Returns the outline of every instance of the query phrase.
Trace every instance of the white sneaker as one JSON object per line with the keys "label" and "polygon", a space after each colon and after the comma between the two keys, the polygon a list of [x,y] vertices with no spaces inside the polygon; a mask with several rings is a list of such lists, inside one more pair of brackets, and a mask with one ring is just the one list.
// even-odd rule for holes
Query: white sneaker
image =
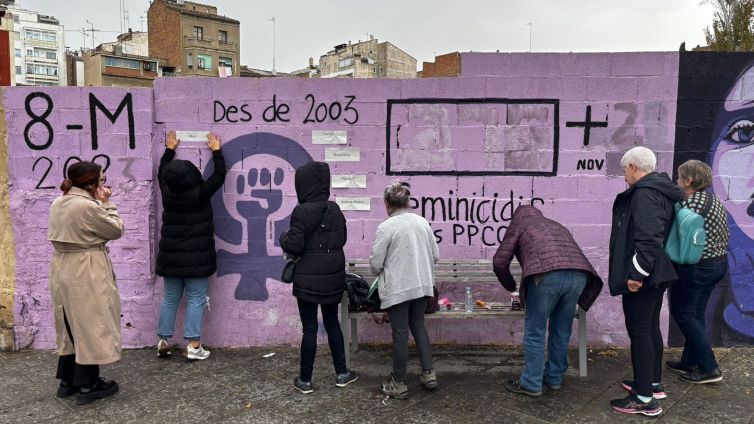
{"label": "white sneaker", "polygon": [[183,355],[189,359],[194,360],[202,360],[207,359],[210,355],[210,351],[206,350],[201,344],[197,349],[190,346],[192,345],[187,345]]}
{"label": "white sneaker", "polygon": [[157,356],[160,358],[166,358],[172,356],[172,347],[169,345],[167,340],[163,338],[161,338],[158,343],[157,345],[157,349],[158,351]]}

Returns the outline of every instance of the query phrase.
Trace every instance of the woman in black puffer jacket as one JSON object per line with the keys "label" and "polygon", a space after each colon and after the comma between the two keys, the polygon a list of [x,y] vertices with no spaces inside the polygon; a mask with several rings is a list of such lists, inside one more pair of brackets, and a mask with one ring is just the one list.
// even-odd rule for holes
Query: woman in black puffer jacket
{"label": "woman in black puffer jacket", "polygon": [[293,294],[297,299],[303,329],[300,376],[294,380],[294,386],[303,393],[310,393],[314,390],[311,380],[317,345],[317,311],[321,310],[336,373],[336,386],[344,387],[357,379],[356,373],[347,369],[343,337],[338,318],[338,307],[345,289],[345,259],[343,248],[347,239],[346,220],[337,203],[329,201],[330,191],[330,167],[324,162],[312,162],[296,169],[295,186],[299,204],[293,209],[289,230],[280,235],[280,245],[287,254],[299,257],[293,279]]}
{"label": "woman in black puffer jacket", "polygon": [[162,196],[163,208],[161,234],[156,271],[157,275],[164,277],[164,293],[160,309],[158,329],[158,357],[170,356],[171,349],[167,341],[173,334],[177,309],[184,291],[186,295],[186,314],[183,336],[188,343],[183,354],[189,359],[200,360],[209,357],[210,352],[202,347],[200,340],[201,326],[206,301],[209,277],[217,270],[212,207],[210,202],[213,195],[224,183],[226,172],[225,162],[221,151],[219,138],[213,134],[209,134],[208,146],[212,151],[215,172],[205,181],[194,163],[184,160],[175,160],[175,150],[179,143],[173,130],[166,139],[166,149],[161,159],[158,171],[158,179]]}

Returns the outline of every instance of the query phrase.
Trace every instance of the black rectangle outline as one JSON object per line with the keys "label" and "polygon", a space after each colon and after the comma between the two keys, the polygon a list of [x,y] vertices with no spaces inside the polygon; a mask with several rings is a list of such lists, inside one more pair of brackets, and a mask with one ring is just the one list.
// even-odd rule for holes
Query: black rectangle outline
{"label": "black rectangle outline", "polygon": [[[519,99],[497,98],[465,98],[459,99],[437,98],[411,98],[409,99],[387,99],[386,138],[386,175],[405,176],[423,176],[427,175],[446,176],[556,176],[558,167],[559,137],[559,99]],[[390,137],[391,133],[391,116],[393,104],[475,104],[473,103],[518,104],[550,104],[554,105],[553,128],[554,132],[553,151],[553,170],[549,172],[525,171],[391,171]]]}

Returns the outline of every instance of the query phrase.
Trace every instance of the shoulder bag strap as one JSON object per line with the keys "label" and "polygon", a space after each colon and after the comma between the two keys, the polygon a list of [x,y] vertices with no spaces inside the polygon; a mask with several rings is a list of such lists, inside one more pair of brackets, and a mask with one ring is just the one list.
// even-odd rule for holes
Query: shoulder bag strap
{"label": "shoulder bag strap", "polygon": [[328,204],[325,212],[320,223],[320,224],[312,235],[308,242],[306,243],[304,251],[306,251],[314,239],[318,234],[324,230],[325,220],[329,212],[331,204],[328,200]]}

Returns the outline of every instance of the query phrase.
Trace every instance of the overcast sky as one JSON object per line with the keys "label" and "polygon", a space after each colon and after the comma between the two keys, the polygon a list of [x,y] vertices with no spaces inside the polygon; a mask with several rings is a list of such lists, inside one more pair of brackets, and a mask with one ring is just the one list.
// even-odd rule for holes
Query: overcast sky
{"label": "overcast sky", "polygon": [[[633,51],[676,51],[684,40],[689,49],[699,44],[705,45],[703,30],[712,22],[712,7],[699,5],[699,0],[528,0],[520,1],[498,0],[299,0],[295,1],[205,0],[219,7],[219,13],[241,21],[241,63],[255,68],[272,69],[272,23],[265,21],[274,15],[277,23],[277,71],[290,71],[306,67],[309,56],[317,59],[337,44],[366,38],[368,33],[383,41],[389,41],[421,61],[432,61],[434,55],[455,51],[486,51],[517,52],[529,50],[529,27],[525,24],[532,22],[532,50],[536,52]],[[95,33],[95,44],[114,40],[121,27],[119,16],[119,0],[20,0],[24,8],[55,16],[66,28],[66,46],[76,49],[85,43],[81,30],[90,20],[100,32]],[[143,29],[139,17],[146,16],[149,0],[124,0],[130,17],[130,26],[135,30]]]}

